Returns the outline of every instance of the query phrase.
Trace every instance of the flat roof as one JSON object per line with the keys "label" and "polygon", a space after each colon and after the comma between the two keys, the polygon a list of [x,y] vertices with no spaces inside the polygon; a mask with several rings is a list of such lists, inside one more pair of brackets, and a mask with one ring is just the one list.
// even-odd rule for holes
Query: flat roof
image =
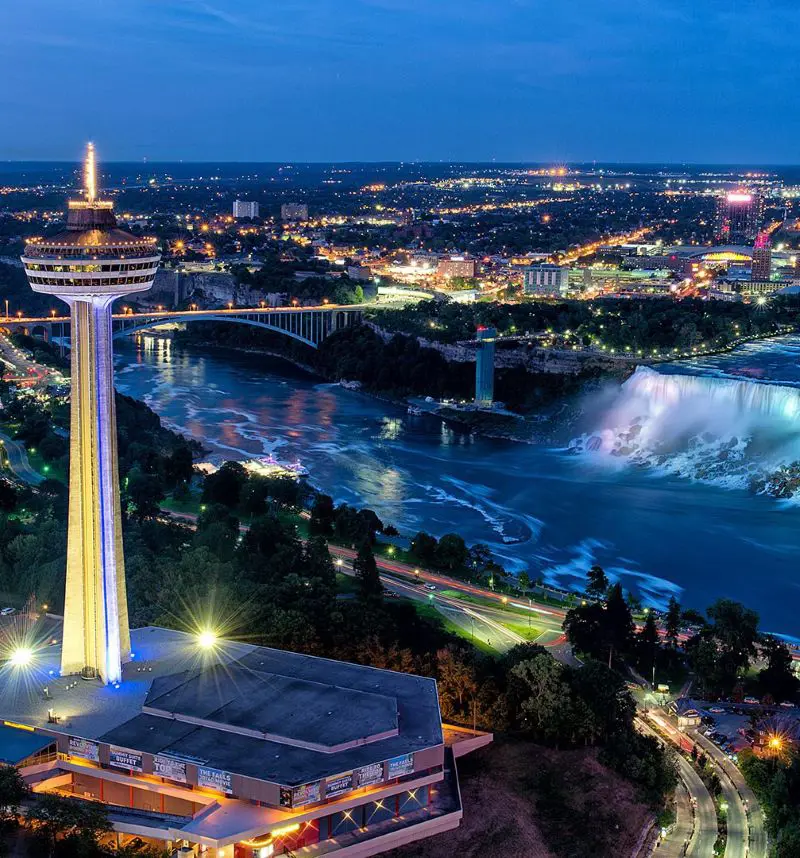
{"label": "flat roof", "polygon": [[[437,689],[434,679],[234,642],[221,642],[211,653],[200,651],[192,634],[149,626],[131,632],[134,659],[123,666],[123,683],[117,688],[75,676],[59,677],[60,646],[45,646],[37,651],[31,668],[0,667],[0,718],[149,753],[173,754],[221,770],[291,786],[443,744]],[[59,716],[59,723],[49,722],[49,709]]]}
{"label": "flat roof", "polygon": [[27,758],[45,749],[56,742],[54,738],[15,727],[0,725],[0,762],[10,765],[16,765]]}

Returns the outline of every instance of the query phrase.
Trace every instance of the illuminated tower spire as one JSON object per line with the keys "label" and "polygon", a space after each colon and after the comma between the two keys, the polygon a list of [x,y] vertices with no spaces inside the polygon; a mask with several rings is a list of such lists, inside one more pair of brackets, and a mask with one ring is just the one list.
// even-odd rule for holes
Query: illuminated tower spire
{"label": "illuminated tower spire", "polygon": [[90,141],[87,145],[87,153],[84,165],[84,178],[86,198],[87,203],[91,204],[95,202],[97,190],[96,177],[96,170],[94,144]]}
{"label": "illuminated tower spire", "polygon": [[62,674],[80,674],[86,678],[99,677],[104,683],[116,683],[122,679],[122,664],[130,658],[130,643],[122,542],[112,353],[111,304],[119,297],[151,288],[160,258],[154,238],[139,238],[117,228],[112,202],[98,200],[94,146],[90,142],[84,164],[85,200],[69,201],[67,229],[49,239],[28,241],[22,259],[32,290],[57,296],[71,307],[71,406],[69,508],[66,587],[61,666]]}

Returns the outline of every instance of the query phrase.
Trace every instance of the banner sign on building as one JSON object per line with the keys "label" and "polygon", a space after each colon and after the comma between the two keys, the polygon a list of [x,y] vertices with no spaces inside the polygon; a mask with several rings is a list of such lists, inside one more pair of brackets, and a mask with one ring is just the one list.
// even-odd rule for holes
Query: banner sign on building
{"label": "banner sign on building", "polygon": [[141,752],[132,751],[112,745],[110,747],[109,764],[114,767],[141,772],[143,771],[142,758]]}
{"label": "banner sign on building", "polygon": [[387,778],[390,779],[403,776],[414,771],[413,754],[406,754],[391,759],[387,761]]}
{"label": "banner sign on building", "polygon": [[153,763],[153,773],[158,776],[182,783],[187,783],[186,765],[185,761],[161,755],[155,755]]}
{"label": "banner sign on building", "polygon": [[70,736],[68,742],[68,749],[69,755],[78,757],[95,762],[99,762],[99,744],[82,738]]}
{"label": "banner sign on building", "polygon": [[232,794],[232,777],[229,772],[203,767],[198,767],[198,786],[202,786],[210,788],[226,794]]}
{"label": "banner sign on building", "polygon": [[325,795],[326,799],[344,794],[354,789],[354,772],[351,771],[340,775],[336,777],[326,779]]}
{"label": "banner sign on building", "polygon": [[356,769],[354,773],[356,786],[359,788],[380,783],[384,781],[384,772],[382,763],[377,763]]}
{"label": "banner sign on building", "polygon": [[321,781],[314,782],[294,787],[281,787],[280,792],[280,806],[287,807],[293,808],[319,802],[321,793]]}

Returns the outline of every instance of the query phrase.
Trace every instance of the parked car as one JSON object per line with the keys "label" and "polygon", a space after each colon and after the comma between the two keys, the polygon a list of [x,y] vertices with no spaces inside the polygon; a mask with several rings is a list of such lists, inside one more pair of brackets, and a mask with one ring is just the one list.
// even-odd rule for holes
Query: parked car
{"label": "parked car", "polygon": [[8,616],[12,615],[16,613],[16,609],[13,607],[4,607],[0,612],[0,616]]}
{"label": "parked car", "polygon": [[760,704],[760,700],[757,698],[750,696],[748,696],[744,698],[744,703],[753,705],[757,705]]}

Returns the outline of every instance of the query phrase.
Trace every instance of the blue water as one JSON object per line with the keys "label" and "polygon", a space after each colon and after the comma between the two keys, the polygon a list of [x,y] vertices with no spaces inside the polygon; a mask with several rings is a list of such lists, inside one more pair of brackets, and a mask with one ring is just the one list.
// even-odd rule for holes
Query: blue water
{"label": "blue water", "polygon": [[[800,636],[799,612],[800,507],[748,492],[741,462],[730,464],[737,477],[726,478],[727,459],[709,476],[705,466],[697,474],[686,468],[683,450],[644,458],[569,453],[567,444],[551,448],[469,436],[430,416],[410,416],[401,408],[313,379],[274,359],[230,352],[179,349],[167,340],[144,336],[139,342],[118,342],[118,389],[146,401],[171,426],[202,441],[212,459],[248,458],[273,452],[279,460],[302,462],[310,471],[312,481],[339,501],[368,506],[409,536],[421,528],[438,535],[457,530],[469,542],[486,542],[505,565],[568,587],[596,562],[651,604],[662,606],[673,593],[686,605],[703,608],[719,597],[737,598],[760,612],[763,629]],[[740,348],[735,354],[658,370],[704,377],[760,378],[800,384],[800,337]],[[613,389],[585,403],[584,429],[606,427],[626,393]],[[790,456],[795,439],[783,430],[776,449],[771,438],[759,441]],[[651,404],[660,421],[670,406],[680,422],[687,409],[683,402],[671,405]],[[690,403],[695,422],[714,417],[695,396]],[[750,429],[760,421],[742,420]]]}

